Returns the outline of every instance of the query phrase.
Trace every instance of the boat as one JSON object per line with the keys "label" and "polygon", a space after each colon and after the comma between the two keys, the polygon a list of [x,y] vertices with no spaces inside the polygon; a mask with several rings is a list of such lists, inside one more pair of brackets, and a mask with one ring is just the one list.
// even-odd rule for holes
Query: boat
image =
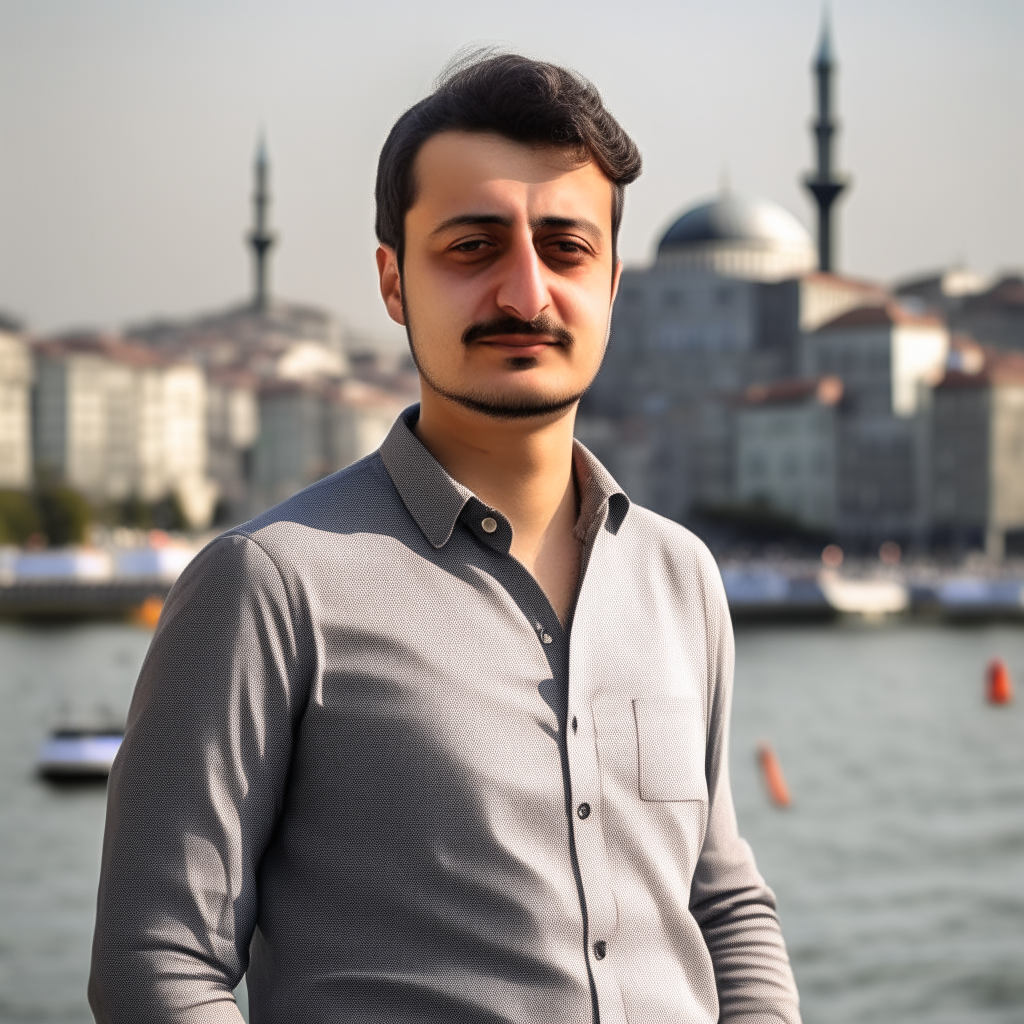
{"label": "boat", "polygon": [[727,566],[721,572],[731,614],[737,619],[780,618],[826,618],[834,613],[822,592],[817,580],[807,575],[766,566]]}
{"label": "boat", "polygon": [[123,738],[123,728],[110,726],[106,727],[63,727],[54,730],[41,746],[37,761],[37,771],[40,776],[51,781],[75,781],[104,780],[108,777],[114,760]]}
{"label": "boat", "polygon": [[950,618],[1024,618],[1024,579],[988,579],[981,577],[962,576],[946,580],[936,590],[936,598],[943,613]]}
{"label": "boat", "polygon": [[819,576],[819,584],[827,601],[837,612],[875,618],[906,612],[911,605],[911,592],[908,586],[899,581],[882,578],[851,578],[841,576],[833,570],[823,570]]}

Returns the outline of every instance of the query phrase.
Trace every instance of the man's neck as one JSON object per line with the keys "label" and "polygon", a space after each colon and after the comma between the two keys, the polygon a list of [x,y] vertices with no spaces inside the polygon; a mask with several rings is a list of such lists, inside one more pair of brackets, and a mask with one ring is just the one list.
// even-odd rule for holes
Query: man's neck
{"label": "man's neck", "polygon": [[511,553],[535,576],[563,623],[567,620],[575,590],[580,555],[573,535],[578,509],[572,454],[575,407],[550,416],[515,419],[497,419],[463,407],[433,393],[424,382],[420,414],[414,433],[454,479],[473,491],[480,500],[506,515],[514,531]]}

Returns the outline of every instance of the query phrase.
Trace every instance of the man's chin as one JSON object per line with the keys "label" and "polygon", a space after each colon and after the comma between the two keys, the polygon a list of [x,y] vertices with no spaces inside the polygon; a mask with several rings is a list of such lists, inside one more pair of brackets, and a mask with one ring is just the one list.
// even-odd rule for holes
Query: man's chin
{"label": "man's chin", "polygon": [[526,391],[515,392],[459,391],[438,386],[438,384],[424,377],[425,383],[440,396],[462,407],[495,419],[508,420],[542,418],[556,415],[576,406],[585,391],[555,394],[533,393]]}

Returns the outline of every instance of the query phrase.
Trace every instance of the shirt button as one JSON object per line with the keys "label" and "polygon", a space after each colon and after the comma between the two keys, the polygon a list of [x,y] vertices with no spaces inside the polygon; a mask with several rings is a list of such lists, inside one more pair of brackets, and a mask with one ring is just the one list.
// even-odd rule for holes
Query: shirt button
{"label": "shirt button", "polygon": [[605,958],[607,950],[606,942],[603,940],[598,940],[594,945],[594,955],[597,960],[602,960]]}
{"label": "shirt button", "polygon": [[492,517],[488,516],[481,521],[481,527],[486,533],[491,534],[497,530],[498,524],[496,520]]}
{"label": "shirt button", "polygon": [[577,811],[578,817],[582,820],[588,818],[591,812],[590,804],[583,802],[578,806]]}
{"label": "shirt button", "polygon": [[553,642],[552,636],[548,632],[543,632],[541,638],[543,643],[547,645]]}

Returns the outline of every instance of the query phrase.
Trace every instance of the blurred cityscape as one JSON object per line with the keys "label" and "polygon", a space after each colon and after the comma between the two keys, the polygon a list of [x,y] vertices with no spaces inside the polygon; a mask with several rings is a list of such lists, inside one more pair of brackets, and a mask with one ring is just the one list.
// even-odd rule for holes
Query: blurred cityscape
{"label": "blurred cityscape", "polygon": [[[717,195],[686,210],[661,238],[653,263],[624,271],[605,365],[580,410],[578,432],[636,501],[692,527],[726,558],[758,557],[768,551],[815,557],[825,546],[894,563],[905,553],[954,562],[979,551],[990,566],[1024,552],[1024,277],[1010,271],[987,279],[964,267],[937,268],[892,284],[849,277],[838,271],[837,205],[849,186],[836,161],[835,61],[827,22],[813,61],[813,168],[803,180],[818,218],[816,239],[781,205],[722,187]],[[277,298],[271,289],[270,165],[262,141],[256,153],[253,223],[248,239],[253,266],[252,296],[234,307],[188,318],[133,324],[117,335],[87,330],[40,338],[8,316],[0,324],[0,544],[38,549],[128,538],[130,530],[208,530],[239,522],[375,449],[400,410],[417,399],[418,383],[411,360],[350,337],[334,313]]]}

